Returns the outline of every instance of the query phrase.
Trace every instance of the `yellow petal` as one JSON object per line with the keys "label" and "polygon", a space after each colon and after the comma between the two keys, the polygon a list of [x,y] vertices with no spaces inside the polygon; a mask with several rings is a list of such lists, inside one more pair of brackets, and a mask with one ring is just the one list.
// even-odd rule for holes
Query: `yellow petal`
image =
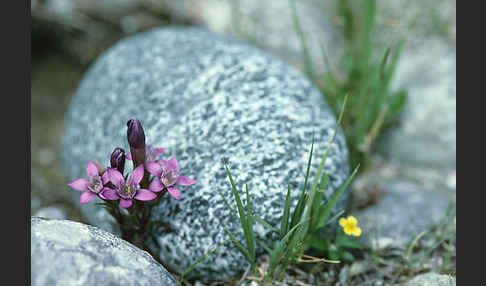
{"label": "yellow petal", "polygon": [[349,236],[350,235],[352,235],[352,228],[350,227],[344,227],[344,233]]}
{"label": "yellow petal", "polygon": [[347,226],[347,220],[345,218],[341,218],[339,221],[340,226],[345,227]]}
{"label": "yellow petal", "polygon": [[360,236],[362,232],[362,230],[358,227],[354,227],[352,230],[352,234],[355,236]]}
{"label": "yellow petal", "polygon": [[356,226],[358,222],[356,218],[353,216],[348,216],[348,225],[351,226]]}

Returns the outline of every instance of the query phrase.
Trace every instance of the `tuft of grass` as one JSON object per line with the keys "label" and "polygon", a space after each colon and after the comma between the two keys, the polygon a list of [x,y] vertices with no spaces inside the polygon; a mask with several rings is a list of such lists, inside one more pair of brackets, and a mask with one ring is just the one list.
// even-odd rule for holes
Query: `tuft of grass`
{"label": "tuft of grass", "polygon": [[[309,180],[310,169],[314,147],[314,135],[312,142],[304,183],[296,206],[291,212],[291,191],[290,184],[288,184],[284,207],[282,213],[282,219],[278,227],[273,226],[252,212],[250,195],[246,184],[245,189],[247,202],[245,210],[231,173],[224,160],[223,162],[231,187],[238,214],[240,225],[244,234],[245,240],[244,244],[236,240],[234,235],[225,227],[232,243],[243,255],[251,265],[255,272],[255,265],[256,255],[255,251],[257,242],[270,256],[268,270],[263,280],[264,284],[268,284],[276,278],[281,280],[287,269],[291,264],[302,262],[308,263],[310,262],[317,263],[321,262],[336,263],[340,262],[305,255],[306,251],[312,247],[313,242],[321,238],[321,234],[330,221],[336,220],[343,212],[329,219],[331,212],[359,169],[359,164],[342,186],[330,197],[326,204],[322,205],[322,200],[328,185],[328,175],[323,168],[331,147],[334,142],[342,120],[348,96],[346,96],[332,137],[321,159],[318,169],[312,180],[310,188],[307,192],[307,184]],[[277,234],[278,238],[269,246],[262,241],[255,238],[253,227],[254,222],[260,223],[265,228]],[[236,216],[234,209],[221,193],[226,204]],[[342,244],[351,244],[345,240]]]}
{"label": "tuft of grass", "polygon": [[377,140],[382,132],[396,123],[407,99],[407,93],[404,89],[393,93],[390,89],[390,84],[397,66],[405,42],[402,38],[395,45],[390,45],[381,51],[376,51],[373,40],[374,36],[374,26],[376,18],[376,0],[364,0],[358,14],[353,10],[349,0],[337,0],[338,14],[342,23],[340,30],[345,42],[345,50],[338,67],[339,73],[335,72],[331,66],[322,42],[321,43],[321,50],[327,72],[323,77],[317,74],[311,60],[308,46],[296,10],[295,0],[289,0],[291,9],[293,13],[294,26],[300,39],[305,66],[305,71],[312,81],[318,86],[333,110],[337,113],[342,107],[346,95],[350,94],[348,111],[342,122],[347,128],[344,132],[349,147],[351,164],[356,165],[361,162],[367,168],[370,163],[370,155]]}

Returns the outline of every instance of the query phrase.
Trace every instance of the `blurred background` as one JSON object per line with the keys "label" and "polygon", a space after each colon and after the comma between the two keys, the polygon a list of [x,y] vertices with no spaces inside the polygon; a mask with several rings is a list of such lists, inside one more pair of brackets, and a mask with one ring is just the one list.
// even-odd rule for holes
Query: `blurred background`
{"label": "blurred background", "polygon": [[[63,171],[61,135],[64,127],[64,114],[84,72],[99,55],[122,38],[156,27],[172,25],[197,25],[216,32],[233,36],[278,56],[308,75],[321,90],[335,110],[339,109],[344,93],[359,94],[364,98],[373,99],[379,94],[390,99],[373,103],[355,111],[349,111],[343,125],[351,151],[351,163],[364,162],[366,167],[354,185],[355,207],[359,209],[374,203],[377,196],[387,190],[376,189],[379,182],[393,178],[412,180],[455,201],[456,183],[456,2],[452,0],[393,1],[283,0],[31,0],[32,26],[32,82],[31,89],[32,107],[31,128],[32,168],[31,211],[33,215],[82,221],[76,207],[69,200],[69,191]],[[369,110],[369,119],[362,121],[363,110]],[[373,78],[374,73],[381,75],[380,80]]]}

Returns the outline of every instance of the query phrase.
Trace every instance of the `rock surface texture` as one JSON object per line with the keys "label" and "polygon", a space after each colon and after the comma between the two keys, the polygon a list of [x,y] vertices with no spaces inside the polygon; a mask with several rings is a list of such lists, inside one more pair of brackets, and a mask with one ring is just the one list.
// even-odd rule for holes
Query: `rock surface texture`
{"label": "rock surface texture", "polygon": [[170,274],[146,252],[142,251],[129,243],[111,234],[94,227],[66,220],[48,220],[40,218],[31,217],[31,285],[39,286],[48,285],[146,285],[163,285],[172,286],[177,284]]}
{"label": "rock surface texture", "polygon": [[[409,242],[421,232],[428,230],[434,225],[438,223],[445,217],[447,208],[449,203],[449,197],[443,193],[425,188],[419,183],[413,181],[403,180],[394,180],[387,183],[384,187],[387,191],[383,196],[379,198],[379,203],[357,212],[356,215],[359,219],[364,234],[363,237],[367,245],[374,246],[381,248],[391,247],[402,248],[406,247]],[[378,241],[374,240],[378,237]]]}
{"label": "rock surface texture", "polygon": [[425,273],[427,274],[422,274],[417,276],[406,283],[402,285],[405,286],[452,286],[456,285],[456,278],[445,275],[438,274],[434,273]]}
{"label": "rock surface texture", "polygon": [[[154,241],[149,242],[168,268],[178,272],[193,263],[211,249],[230,240],[223,228],[225,223],[238,240],[243,241],[243,235],[237,220],[226,207],[218,191],[232,201],[232,193],[221,159],[226,157],[240,192],[246,181],[253,201],[254,212],[275,226],[280,222],[288,181],[294,186],[292,197],[294,206],[304,181],[306,165],[314,131],[316,140],[311,176],[315,171],[334,130],[336,119],[318,90],[298,71],[264,52],[235,40],[196,28],[171,28],[152,30],[123,40],[102,55],[88,71],[74,97],[66,119],[65,158],[68,179],[83,177],[87,159],[96,160],[107,165],[112,150],[118,146],[128,149],[126,141],[126,121],[131,118],[138,118],[144,127],[148,144],[166,147],[165,159],[176,155],[182,174],[199,181],[195,186],[183,187],[180,201],[168,199],[154,210],[153,216],[169,224],[175,231],[154,233]],[[238,274],[246,268],[247,263],[237,249],[231,246],[222,248],[197,267],[193,273],[209,279],[220,279]],[[328,196],[334,193],[349,175],[348,156],[344,138],[340,131],[324,168],[330,176]],[[92,223],[114,232],[103,210],[91,203],[81,207],[82,214]],[[346,192],[336,207],[336,211],[346,208],[349,196]],[[267,231],[257,225],[256,230],[260,236],[268,235]],[[74,201],[79,201],[79,193],[73,192]]]}

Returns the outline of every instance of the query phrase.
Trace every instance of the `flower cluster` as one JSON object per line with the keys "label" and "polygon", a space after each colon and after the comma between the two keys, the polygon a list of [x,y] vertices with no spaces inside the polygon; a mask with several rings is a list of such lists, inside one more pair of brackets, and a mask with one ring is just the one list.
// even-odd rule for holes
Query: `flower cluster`
{"label": "flower cluster", "polygon": [[[133,204],[133,200],[142,201],[150,201],[158,198],[157,194],[166,191],[175,199],[180,199],[180,191],[175,185],[187,186],[195,184],[196,181],[180,174],[178,163],[175,157],[170,158],[168,161],[158,158],[165,152],[164,148],[158,148],[145,144],[145,136],[144,131],[139,121],[135,119],[132,119],[127,122],[127,137],[130,147],[130,152],[127,156],[124,149],[117,147],[111,155],[110,162],[110,167],[104,168],[97,162],[88,161],[86,168],[87,179],[82,178],[76,179],[68,184],[72,189],[79,191],[84,191],[80,197],[80,204],[90,203],[96,196],[105,201],[119,201],[119,206],[123,208],[130,208]],[[134,163],[134,171],[124,177],[125,162],[126,158]]]}

